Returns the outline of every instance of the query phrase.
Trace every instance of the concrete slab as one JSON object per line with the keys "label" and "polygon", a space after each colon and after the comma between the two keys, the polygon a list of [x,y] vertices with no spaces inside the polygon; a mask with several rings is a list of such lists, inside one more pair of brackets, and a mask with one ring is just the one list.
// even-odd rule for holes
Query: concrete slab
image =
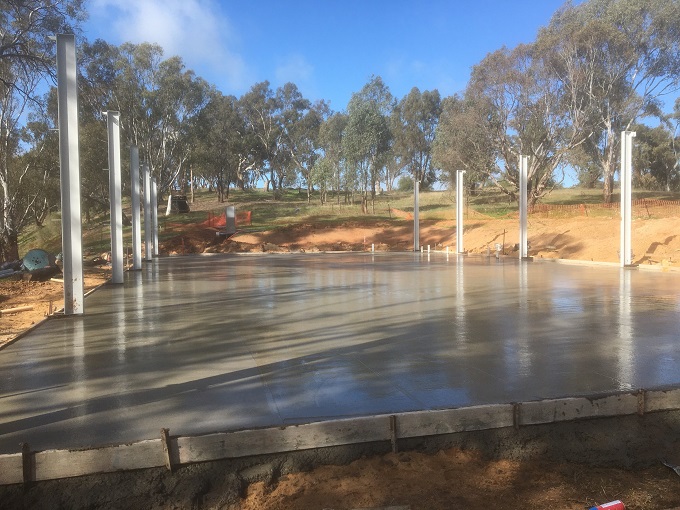
{"label": "concrete slab", "polygon": [[157,259],[140,272],[127,274],[124,286],[105,286],[85,300],[85,316],[51,320],[0,353],[0,453],[17,453],[21,442],[29,442],[33,450],[73,448],[157,438],[162,426],[177,436],[310,422],[335,418],[582,396],[624,390],[663,388],[680,385],[680,273],[650,273],[613,267],[566,266],[546,263],[406,253],[378,254],[225,255]]}

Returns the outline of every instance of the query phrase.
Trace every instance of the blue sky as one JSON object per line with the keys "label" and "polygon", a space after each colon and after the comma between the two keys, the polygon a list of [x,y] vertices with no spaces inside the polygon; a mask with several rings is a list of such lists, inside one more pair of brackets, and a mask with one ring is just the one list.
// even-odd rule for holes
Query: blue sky
{"label": "blue sky", "polygon": [[166,57],[179,54],[187,66],[226,94],[242,95],[256,82],[269,80],[274,88],[292,80],[310,100],[327,99],[335,111],[344,110],[353,92],[359,91],[372,75],[380,75],[396,97],[401,99],[414,85],[423,90],[438,89],[443,97],[462,91],[467,83],[471,67],[489,53],[503,46],[513,47],[520,43],[533,41],[538,29],[548,23],[552,15],[564,2],[559,0],[279,0],[90,0],[87,4],[90,17],[83,29],[89,41],[100,38],[117,45],[126,42],[156,42],[164,48]]}

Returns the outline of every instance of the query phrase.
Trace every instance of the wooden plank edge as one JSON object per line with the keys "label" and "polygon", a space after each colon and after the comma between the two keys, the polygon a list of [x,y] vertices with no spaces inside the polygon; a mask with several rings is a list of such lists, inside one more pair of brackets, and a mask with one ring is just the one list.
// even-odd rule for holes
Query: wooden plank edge
{"label": "wooden plank edge", "polygon": [[126,444],[116,445],[90,449],[76,450],[47,450],[33,453],[34,471],[34,480],[39,481],[62,478],[67,478],[93,474],[158,467],[164,467],[166,463],[161,439],[155,439]]}
{"label": "wooden plank edge", "polygon": [[171,469],[181,465],[207,461],[380,441],[390,441],[394,446],[399,438],[410,438],[489,429],[553,423],[640,413],[642,404],[642,412],[672,411],[680,409],[680,388],[615,394],[592,398],[577,397],[526,402],[519,404],[495,404],[452,409],[410,412],[393,415],[380,415],[271,428],[255,429],[195,436],[170,436],[169,431],[162,429],[161,438],[126,444],[79,450],[50,450],[31,453],[26,446],[21,453],[0,455],[0,485],[5,485],[120,471],[160,467]]}
{"label": "wooden plank edge", "polygon": [[680,389],[676,388],[663,390],[649,390],[645,392],[645,412],[665,411],[673,409],[680,409]]}
{"label": "wooden plank edge", "polygon": [[639,412],[639,398],[637,392],[610,395],[594,398],[578,397],[526,402],[522,403],[519,421],[520,425],[534,425],[593,418],[635,414]]}
{"label": "wooden plank edge", "polygon": [[19,484],[24,482],[23,461],[23,451],[22,453],[8,454],[4,454],[0,455],[0,485],[4,485]]}
{"label": "wooden plank edge", "polygon": [[452,409],[435,410],[404,413],[397,415],[399,435],[400,438],[407,438],[436,435],[501,428],[513,426],[513,404],[491,404],[489,405],[475,406]]}
{"label": "wooden plank edge", "polygon": [[389,441],[391,436],[389,415],[372,416],[311,423],[274,428],[255,429],[195,436],[177,437],[173,439],[173,447],[178,453],[179,463],[183,464],[211,460],[277,453],[379,441]]}

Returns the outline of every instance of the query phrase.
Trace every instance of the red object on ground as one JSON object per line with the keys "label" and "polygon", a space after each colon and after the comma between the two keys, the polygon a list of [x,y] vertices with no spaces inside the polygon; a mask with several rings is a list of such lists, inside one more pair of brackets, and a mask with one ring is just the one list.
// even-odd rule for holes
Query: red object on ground
{"label": "red object on ground", "polygon": [[625,506],[621,501],[617,500],[612,502],[611,502],[600,505],[593,507],[590,508],[590,510],[625,510]]}
{"label": "red object on ground", "polygon": [[[216,216],[209,213],[207,220],[202,223],[202,225],[210,227],[218,228],[222,228],[226,227],[226,213]],[[236,213],[235,218],[236,225],[252,225],[252,211],[240,211]]]}

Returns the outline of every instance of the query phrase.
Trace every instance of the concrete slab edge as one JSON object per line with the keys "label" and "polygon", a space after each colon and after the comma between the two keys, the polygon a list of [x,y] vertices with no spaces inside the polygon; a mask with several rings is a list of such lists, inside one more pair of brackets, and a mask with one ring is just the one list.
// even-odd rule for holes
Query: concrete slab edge
{"label": "concrete slab edge", "polygon": [[592,397],[573,397],[509,404],[494,404],[452,409],[431,410],[343,419],[280,427],[236,431],[195,436],[169,436],[166,429],[161,429],[160,438],[132,443],[77,450],[51,450],[31,452],[27,445],[21,453],[0,455],[0,486],[94,474],[165,466],[171,470],[178,466],[201,462],[336,446],[422,437],[483,430],[540,425],[570,421],[680,410],[680,388],[610,394]]}

